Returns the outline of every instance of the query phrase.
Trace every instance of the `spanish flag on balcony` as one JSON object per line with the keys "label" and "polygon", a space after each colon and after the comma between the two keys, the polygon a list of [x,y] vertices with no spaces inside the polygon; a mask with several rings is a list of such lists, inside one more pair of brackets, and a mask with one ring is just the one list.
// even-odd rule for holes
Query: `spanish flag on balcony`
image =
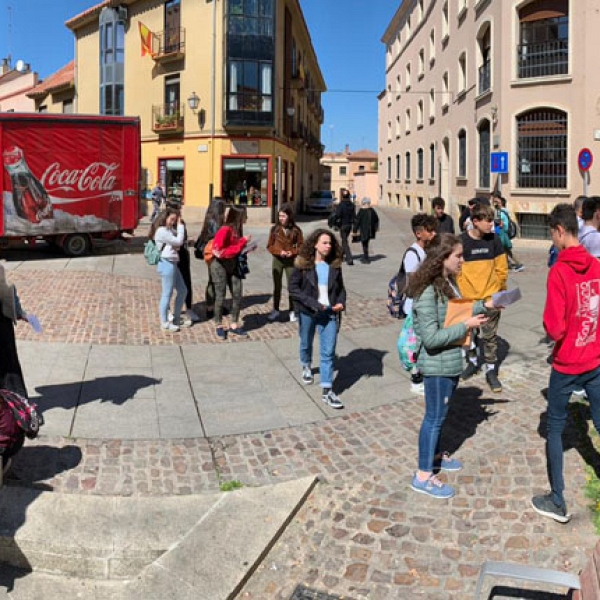
{"label": "spanish flag on balcony", "polygon": [[139,30],[141,38],[141,55],[144,56],[148,54],[153,57],[152,44],[153,34],[140,20],[139,25]]}

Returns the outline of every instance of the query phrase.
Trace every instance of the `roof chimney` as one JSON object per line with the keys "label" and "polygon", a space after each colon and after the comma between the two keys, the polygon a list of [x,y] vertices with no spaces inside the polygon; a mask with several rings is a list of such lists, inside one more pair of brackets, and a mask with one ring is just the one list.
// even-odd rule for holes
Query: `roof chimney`
{"label": "roof chimney", "polygon": [[9,59],[7,58],[3,58],[1,59],[0,68],[0,75],[3,75],[9,71],[10,69]]}
{"label": "roof chimney", "polygon": [[350,154],[349,145],[350,144],[346,144],[345,147],[345,154]]}

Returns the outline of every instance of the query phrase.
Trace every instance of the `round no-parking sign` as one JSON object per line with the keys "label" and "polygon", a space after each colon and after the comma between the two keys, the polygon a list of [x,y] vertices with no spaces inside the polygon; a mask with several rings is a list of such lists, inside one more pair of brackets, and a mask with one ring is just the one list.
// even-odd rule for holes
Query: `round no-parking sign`
{"label": "round no-parking sign", "polygon": [[581,171],[588,171],[591,167],[593,163],[593,156],[590,149],[586,148],[580,150],[578,157],[578,164]]}

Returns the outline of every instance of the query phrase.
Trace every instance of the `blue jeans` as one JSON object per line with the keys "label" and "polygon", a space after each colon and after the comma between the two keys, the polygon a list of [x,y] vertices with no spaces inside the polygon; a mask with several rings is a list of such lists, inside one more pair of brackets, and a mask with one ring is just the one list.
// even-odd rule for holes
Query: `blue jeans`
{"label": "blue jeans", "polygon": [[299,312],[300,354],[300,359],[302,366],[310,366],[312,363],[313,343],[316,329],[319,335],[320,353],[320,373],[321,387],[331,389],[333,382],[333,361],[335,356],[335,352],[337,339],[337,320],[335,314],[329,310],[320,312],[314,316],[303,312]]}
{"label": "blue jeans", "polygon": [[425,402],[425,413],[419,435],[419,446],[418,469],[424,472],[433,472],[435,456],[440,453],[439,444],[441,429],[447,414],[449,402],[458,384],[459,377],[424,376]]}
{"label": "blue jeans", "polygon": [[567,408],[572,392],[578,389],[585,389],[589,401],[592,419],[596,430],[600,432],[600,367],[591,371],[577,375],[569,375],[560,373],[553,368],[551,372],[547,396],[547,435],[546,452],[548,464],[548,470],[553,500],[558,506],[564,506],[563,451],[562,434],[565,427],[567,416]]}
{"label": "blue jeans", "polygon": [[174,289],[177,291],[173,314],[175,324],[179,323],[182,308],[186,298],[187,290],[185,283],[176,263],[166,260],[161,259],[157,267],[157,272],[161,275],[162,281],[162,293],[159,306],[159,313],[161,324],[168,323],[168,311],[170,302]]}

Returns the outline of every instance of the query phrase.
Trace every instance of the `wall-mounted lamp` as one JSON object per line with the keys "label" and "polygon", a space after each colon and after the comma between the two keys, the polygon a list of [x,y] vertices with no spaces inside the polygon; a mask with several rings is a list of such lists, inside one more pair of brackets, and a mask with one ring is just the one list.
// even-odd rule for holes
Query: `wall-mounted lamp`
{"label": "wall-mounted lamp", "polygon": [[192,94],[188,97],[187,101],[189,106],[193,113],[197,113],[196,112],[199,106],[200,100],[199,96],[194,92],[192,92]]}
{"label": "wall-mounted lamp", "polygon": [[286,110],[288,117],[292,118],[295,114],[295,109],[292,105],[291,107],[287,107]]}
{"label": "wall-mounted lamp", "polygon": [[495,105],[491,107],[491,116],[493,125],[496,125],[498,121],[498,109],[497,105]]}

